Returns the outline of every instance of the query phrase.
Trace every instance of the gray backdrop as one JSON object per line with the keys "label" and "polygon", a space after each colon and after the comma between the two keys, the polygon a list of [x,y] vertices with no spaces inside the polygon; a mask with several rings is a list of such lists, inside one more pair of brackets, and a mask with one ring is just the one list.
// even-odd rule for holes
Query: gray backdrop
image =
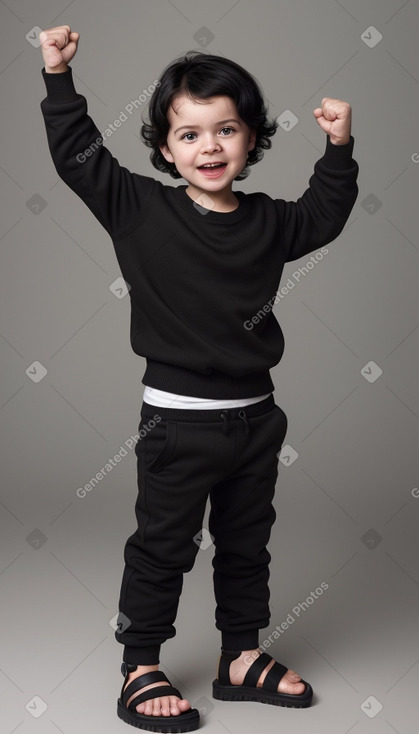
{"label": "gray backdrop", "polygon": [[[191,48],[205,48],[241,63],[260,81],[272,114],[282,123],[266,156],[234,190],[263,191],[276,198],[295,199],[302,194],[326,140],[312,113],[325,95],[350,101],[353,109],[354,154],[360,166],[359,198],[344,230],[314,267],[305,267],[311,256],[286,265],[281,283],[291,285],[274,310],[286,336],[285,356],[273,372],[275,399],[290,419],[285,445],[281,453],[275,505],[278,514],[271,541],[271,625],[260,633],[267,651],[311,682],[316,693],[313,707],[301,711],[251,703],[218,702],[211,698],[221,639],[215,627],[211,560],[214,546],[202,543],[193,571],[186,576],[176,626],[178,635],[163,646],[161,667],[202,715],[202,726],[209,732],[322,732],[367,734],[416,731],[418,667],[418,390],[418,179],[419,173],[417,0],[258,0],[96,1],[8,0],[0,3],[0,76],[3,124],[1,166],[2,204],[1,235],[1,535],[0,591],[2,600],[1,713],[3,732],[122,732],[128,729],[116,716],[116,700],[120,692],[122,649],[114,637],[125,540],[135,529],[136,468],[133,448],[143,391],[144,360],[133,354],[129,341],[129,300],[117,289],[120,273],[110,238],[85,205],[59,180],[50,158],[39,104],[45,96],[39,30],[66,23],[81,34],[78,53],[72,63],[77,90],[87,97],[90,114],[101,131],[156,78],[171,60]],[[175,186],[177,182],[151,167],[148,150],[138,137],[140,111],[130,115],[106,144],[126,167]],[[84,497],[77,494],[118,451],[122,459]]]}

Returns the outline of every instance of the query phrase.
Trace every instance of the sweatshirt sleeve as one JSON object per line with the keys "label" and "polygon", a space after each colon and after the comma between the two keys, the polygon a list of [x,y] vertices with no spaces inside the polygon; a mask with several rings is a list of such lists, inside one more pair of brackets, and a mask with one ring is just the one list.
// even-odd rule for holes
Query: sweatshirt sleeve
{"label": "sweatshirt sleeve", "polygon": [[77,93],[74,86],[71,66],[65,73],[47,73],[43,66],[42,75],[46,86],[47,96],[40,104],[45,124],[48,144],[54,165],[59,176],[84,202],[113,239],[130,229],[133,221],[145,207],[145,201],[151,195],[156,184],[155,179],[130,172],[117,161],[103,144],[103,138],[87,111],[87,103],[85,97]]}
{"label": "sweatshirt sleeve", "polygon": [[278,214],[281,240],[285,247],[286,253],[285,262],[294,261],[331,242],[340,234],[350,214],[358,195],[357,179],[359,168],[357,163],[352,157],[354,142],[353,135],[347,144],[337,145],[331,143],[329,135],[327,135],[325,154],[314,164],[314,172],[310,179],[308,188],[295,203],[278,199],[274,200]]}

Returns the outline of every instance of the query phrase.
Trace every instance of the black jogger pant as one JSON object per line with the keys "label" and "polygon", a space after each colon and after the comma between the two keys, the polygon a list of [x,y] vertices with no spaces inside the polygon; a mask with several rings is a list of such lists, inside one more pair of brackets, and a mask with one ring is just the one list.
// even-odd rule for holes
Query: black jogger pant
{"label": "black jogger pant", "polygon": [[128,663],[149,665],[159,663],[160,644],[177,633],[174,625],[185,572],[192,570],[198,550],[207,501],[210,497],[209,533],[213,536],[214,554],[212,559],[214,592],[216,602],[215,625],[221,632],[223,649],[234,650],[258,648],[258,630],[269,625],[269,564],[271,557],[266,547],[276,515],[272,502],[278,473],[278,456],[287,431],[287,417],[271,395],[266,399],[241,408],[200,410],[156,407],[142,402],[138,441],[135,448],[137,458],[138,492],[135,508],[138,528],[127,540],[124,552],[125,565],[120,592],[118,626],[115,637],[124,647],[123,660]]}

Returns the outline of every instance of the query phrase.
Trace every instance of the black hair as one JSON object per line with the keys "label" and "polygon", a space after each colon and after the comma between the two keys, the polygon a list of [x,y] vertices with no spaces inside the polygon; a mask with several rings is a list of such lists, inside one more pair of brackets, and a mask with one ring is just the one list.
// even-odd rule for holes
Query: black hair
{"label": "black hair", "polygon": [[168,162],[158,147],[167,143],[167,137],[170,127],[167,117],[167,112],[175,95],[184,94],[193,101],[206,99],[218,95],[226,95],[234,100],[240,117],[256,134],[255,146],[248,154],[245,167],[234,180],[243,180],[250,174],[248,166],[253,165],[262,159],[264,155],[263,149],[270,149],[272,144],[269,138],[275,134],[278,124],[276,120],[268,121],[267,110],[259,84],[253,76],[237,63],[224,57],[193,50],[174,60],[165,68],[151,97],[148,108],[149,123],[142,119],[140,134],[143,143],[152,149],[150,156],[151,163],[158,170],[169,174],[174,178],[182,178],[181,174],[177,171],[175,164]]}

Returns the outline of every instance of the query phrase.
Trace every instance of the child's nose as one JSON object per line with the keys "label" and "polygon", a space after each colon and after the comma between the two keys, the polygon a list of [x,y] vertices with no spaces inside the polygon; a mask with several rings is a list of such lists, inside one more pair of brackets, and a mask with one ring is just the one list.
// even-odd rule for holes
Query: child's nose
{"label": "child's nose", "polygon": [[220,147],[218,141],[214,135],[209,134],[203,138],[202,146],[202,150],[208,152],[213,151]]}

